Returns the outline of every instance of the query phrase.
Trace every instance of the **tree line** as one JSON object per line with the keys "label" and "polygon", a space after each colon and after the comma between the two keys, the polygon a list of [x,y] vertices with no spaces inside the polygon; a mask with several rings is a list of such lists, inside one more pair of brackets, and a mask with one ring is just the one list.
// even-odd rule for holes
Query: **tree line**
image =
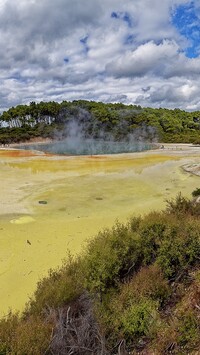
{"label": "tree line", "polygon": [[28,105],[20,105],[12,107],[5,111],[0,115],[0,143],[4,144],[16,142],[26,141],[36,137],[56,139],[61,139],[67,137],[71,122],[75,122],[77,125],[82,127],[85,136],[97,138],[101,136],[103,131],[104,138],[111,133],[116,141],[126,138],[130,134],[140,134],[138,129],[148,128],[145,137],[151,141],[156,138],[158,141],[167,142],[200,143],[200,111],[190,112],[178,109],[152,108],[146,108],[136,105],[127,105],[120,103],[108,103],[80,100],[70,102],[64,101],[60,103],[54,101],[37,103],[32,102]]}

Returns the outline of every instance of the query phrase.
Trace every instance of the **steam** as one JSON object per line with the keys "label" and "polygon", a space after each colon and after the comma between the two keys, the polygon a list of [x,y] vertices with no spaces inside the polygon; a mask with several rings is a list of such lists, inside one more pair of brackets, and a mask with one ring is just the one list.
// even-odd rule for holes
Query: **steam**
{"label": "steam", "polygon": [[[71,112],[64,112],[67,117],[67,124],[66,122],[66,117],[63,122],[62,130],[55,130],[52,143],[36,145],[26,147],[29,149],[36,149],[55,154],[80,155],[88,155],[111,154],[136,152],[151,149],[153,143],[157,141],[156,129],[154,127],[143,125],[131,131],[130,122],[126,119],[127,115],[133,114],[130,110],[120,110],[120,119],[115,127],[109,121],[104,123],[93,119],[89,112],[81,108],[77,108],[76,116]],[[135,109],[134,114],[136,114]]]}

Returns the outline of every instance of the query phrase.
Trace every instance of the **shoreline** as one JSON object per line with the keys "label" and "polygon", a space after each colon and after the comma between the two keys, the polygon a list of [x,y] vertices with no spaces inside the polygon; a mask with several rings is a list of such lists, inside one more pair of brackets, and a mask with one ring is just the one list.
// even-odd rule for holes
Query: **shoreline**
{"label": "shoreline", "polygon": [[[191,143],[165,143],[161,142],[157,143],[152,143],[153,148],[145,150],[133,152],[128,152],[104,154],[77,155],[69,154],[70,155],[64,154],[57,154],[41,151],[37,149],[30,150],[37,155],[38,153],[43,154],[48,156],[67,157],[74,157],[72,158],[81,157],[85,157],[85,158],[89,157],[100,158],[108,156],[109,157],[119,157],[124,155],[129,156],[135,155],[135,154],[139,155],[153,153],[153,154],[157,153],[162,154],[176,155],[176,154],[180,155],[191,154],[200,154],[200,145],[194,145]],[[56,142],[58,142],[48,138],[46,139],[43,138],[41,139],[32,139],[34,140],[18,143],[13,143],[8,146],[0,147],[0,150],[26,150],[20,148],[21,145],[27,146],[47,144]]]}
{"label": "shoreline", "polygon": [[[152,143],[148,142],[145,143],[149,144],[156,148],[154,149],[159,149],[163,150],[172,148],[175,149],[180,150],[184,148],[199,148],[200,150],[200,145],[193,145],[193,143],[172,143],[156,142]],[[28,141],[23,141],[16,143],[10,143],[9,145],[2,147],[5,148],[10,147],[10,148],[14,147],[18,147],[22,145],[26,146],[33,145],[51,143],[56,143],[60,141],[49,138],[33,138]],[[64,140],[59,140],[62,141]]]}
{"label": "shoreline", "polygon": [[13,147],[17,146],[15,147],[17,147],[21,145],[26,145],[39,144],[52,143],[53,141],[52,139],[48,138],[33,138],[28,141],[24,141],[17,143],[12,143],[8,146]]}

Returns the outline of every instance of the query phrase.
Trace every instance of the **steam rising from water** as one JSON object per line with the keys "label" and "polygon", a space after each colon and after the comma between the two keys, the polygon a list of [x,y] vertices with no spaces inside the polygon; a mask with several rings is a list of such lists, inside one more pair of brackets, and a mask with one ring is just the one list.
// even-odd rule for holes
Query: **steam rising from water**
{"label": "steam rising from water", "polygon": [[27,146],[19,146],[23,149],[40,150],[49,153],[57,154],[76,155],[90,155],[111,154],[137,152],[151,149],[152,145],[148,143],[140,142],[125,142],[107,141],[96,139],[84,139],[84,140],[68,138],[68,139],[52,143],[46,144],[35,144]]}
{"label": "steam rising from water", "polygon": [[137,152],[152,149],[152,143],[156,141],[156,133],[154,128],[147,126],[143,126],[139,128],[135,129],[133,133],[127,133],[128,131],[127,127],[125,127],[126,122],[121,121],[121,125],[117,130],[107,131],[103,130],[99,127],[89,127],[87,123],[79,124],[73,119],[67,123],[62,131],[54,131],[54,140],[52,143],[44,144],[36,144],[25,146],[21,144],[21,149],[38,150],[55,154],[78,155],[90,155],[111,154]]}

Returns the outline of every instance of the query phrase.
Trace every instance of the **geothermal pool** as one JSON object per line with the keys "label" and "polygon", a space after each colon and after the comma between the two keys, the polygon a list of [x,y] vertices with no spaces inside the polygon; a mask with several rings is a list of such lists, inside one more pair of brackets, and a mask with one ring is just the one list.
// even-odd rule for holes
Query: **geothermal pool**
{"label": "geothermal pool", "polygon": [[200,177],[184,172],[182,165],[188,163],[192,164],[199,161],[199,150],[185,151],[181,150],[158,150],[139,153],[100,156],[79,156],[73,157],[59,156],[37,152],[13,150],[0,150],[0,182],[1,186],[0,195],[0,297],[0,315],[6,314],[10,308],[14,310],[22,310],[25,304],[34,291],[38,280],[47,274],[49,269],[59,266],[69,250],[73,253],[80,252],[86,240],[97,233],[100,229],[111,226],[117,220],[126,221],[129,216],[143,214],[155,209],[161,209],[165,207],[165,200],[173,197],[181,190],[185,196],[190,196],[191,192],[200,185]]}
{"label": "geothermal pool", "polygon": [[91,138],[85,139],[78,136],[74,136],[74,137],[52,143],[53,142],[39,144],[35,144],[21,145],[19,148],[27,150],[36,150],[46,152],[44,153],[49,153],[63,155],[96,155],[115,154],[124,153],[139,152],[148,150],[153,149],[153,144],[142,142],[144,141],[138,142],[133,141],[135,140],[120,141],[116,141],[96,139]]}

